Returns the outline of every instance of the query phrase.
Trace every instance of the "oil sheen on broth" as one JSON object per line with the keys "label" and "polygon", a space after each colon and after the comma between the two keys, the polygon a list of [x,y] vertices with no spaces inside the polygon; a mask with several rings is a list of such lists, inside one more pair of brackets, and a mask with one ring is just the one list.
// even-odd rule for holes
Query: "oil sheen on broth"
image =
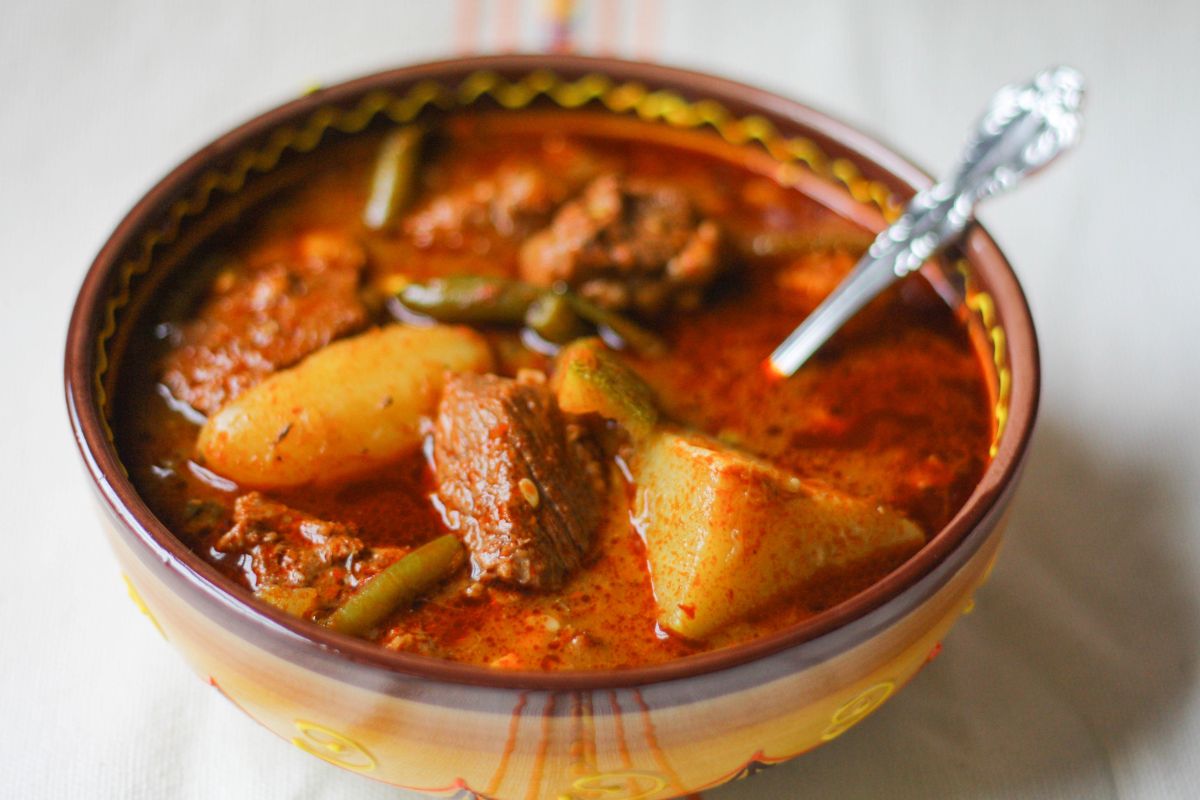
{"label": "oil sheen on broth", "polygon": [[[414,548],[452,532],[467,545],[439,579],[355,632],[385,647],[503,669],[604,669],[653,664],[746,641],[794,624],[851,596],[896,567],[950,520],[978,482],[986,463],[992,423],[986,374],[963,323],[919,275],[875,300],[792,380],[773,380],[759,367],[765,355],[832,289],[870,242],[871,234],[760,171],[761,159],[695,132],[643,138],[636,120],[589,126],[584,115],[494,113],[454,117],[410,134],[417,155],[394,169],[411,184],[379,198],[381,133],[325,146],[304,174],[226,227],[177,271],[132,335],[121,369],[115,430],[129,474],[156,515],[194,551],[258,598],[321,623]],[[494,305],[497,285],[544,304],[559,344],[530,330],[528,318],[436,323],[420,302],[447,276],[476,278],[467,288]],[[271,410],[263,388],[299,368],[320,376],[299,382],[335,406],[379,383],[353,424],[316,425],[314,408]],[[304,437],[407,424],[404,413],[421,417],[402,435],[389,429],[381,442],[328,444],[342,455],[299,465],[283,454],[312,451]],[[227,409],[259,408],[296,417],[270,430],[264,459],[241,458],[245,423]],[[398,349],[399,366],[360,375],[354,357]],[[403,360],[414,348],[443,353],[454,374]],[[622,319],[653,335],[663,350],[638,346],[620,334]],[[604,396],[610,384],[586,382],[609,368],[633,395]],[[585,382],[570,384],[560,350],[567,341]],[[706,498],[705,520],[674,501],[680,493]],[[363,224],[367,202],[393,204],[383,219]],[[616,325],[595,324],[595,309],[618,316]],[[701,551],[719,565],[687,565]],[[447,343],[422,338],[445,329]]]}

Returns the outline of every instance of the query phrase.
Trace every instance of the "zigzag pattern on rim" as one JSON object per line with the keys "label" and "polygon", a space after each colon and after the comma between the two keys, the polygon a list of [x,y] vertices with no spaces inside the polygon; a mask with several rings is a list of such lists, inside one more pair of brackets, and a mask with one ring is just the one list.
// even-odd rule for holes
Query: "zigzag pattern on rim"
{"label": "zigzag pattern on rim", "polygon": [[978,316],[992,346],[993,362],[997,377],[997,399],[993,409],[994,421],[994,430],[989,450],[990,457],[997,454],[1000,439],[1008,419],[1011,388],[1011,374],[1007,358],[1007,340],[1003,328],[998,324],[994,299],[986,292],[979,289],[966,259],[958,259],[953,267],[963,280],[964,305]]}
{"label": "zigzag pattern on rim", "polygon": [[[159,228],[143,234],[139,254],[121,265],[116,293],[107,301],[96,348],[94,383],[102,426],[110,443],[114,438],[108,419],[108,398],[104,380],[110,366],[107,347],[117,328],[117,314],[130,302],[134,279],[150,270],[155,249],[176,240],[183,220],[205,212],[216,190],[232,196],[242,189],[251,173],[267,173],[277,165],[285,152],[307,153],[314,149],[330,129],[349,134],[362,131],[381,114],[397,124],[409,123],[430,106],[443,110],[469,107],[486,96],[505,109],[518,111],[542,96],[566,110],[597,102],[612,112],[681,128],[711,128],[727,142],[736,145],[755,143],[784,166],[803,167],[820,176],[843,184],[855,201],[876,207],[889,223],[899,216],[903,207],[884,183],[865,178],[853,162],[844,158],[832,159],[807,137],[786,137],[763,115],[736,117],[718,102],[707,100],[690,101],[670,90],[652,90],[637,81],[617,83],[602,74],[589,74],[570,82],[547,70],[535,70],[513,82],[492,71],[475,71],[454,88],[435,81],[418,81],[401,94],[380,90],[369,92],[350,110],[328,105],[315,111],[299,127],[287,125],[274,130],[261,147],[241,152],[227,169],[204,172],[187,198],[174,202]],[[965,261],[956,266],[967,284],[966,305],[979,317],[993,345],[993,357],[1000,381],[995,410],[996,428],[991,447],[994,456],[1007,418],[1011,377],[1007,365],[1004,332],[996,322],[992,297],[977,289]],[[790,185],[786,169],[777,177]]]}

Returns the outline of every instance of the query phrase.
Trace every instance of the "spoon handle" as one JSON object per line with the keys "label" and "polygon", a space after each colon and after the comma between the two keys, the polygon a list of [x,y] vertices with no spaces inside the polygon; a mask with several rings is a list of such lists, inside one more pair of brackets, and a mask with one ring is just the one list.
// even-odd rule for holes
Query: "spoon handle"
{"label": "spoon handle", "polygon": [[768,368],[782,376],[790,376],[832,335],[862,307],[892,283],[921,267],[927,260],[960,235],[971,220],[977,203],[1016,185],[1024,177],[1039,170],[1078,142],[1081,130],[1081,104],[1085,87],[1081,74],[1068,66],[1057,66],[1039,72],[1026,84],[1006,86],[999,90],[974,131],[961,160],[951,176],[916,194],[897,221],[880,233],[861,260],[842,282],[769,357]]}

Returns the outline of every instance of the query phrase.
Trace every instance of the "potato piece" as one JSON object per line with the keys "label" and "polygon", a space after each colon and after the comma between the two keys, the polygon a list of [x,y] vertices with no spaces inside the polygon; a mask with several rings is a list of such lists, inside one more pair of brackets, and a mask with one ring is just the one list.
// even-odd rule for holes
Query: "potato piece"
{"label": "potato piece", "polygon": [[318,591],[315,587],[296,587],[272,585],[259,588],[254,592],[257,598],[274,606],[293,616],[304,618],[316,606]]}
{"label": "potato piece", "polygon": [[754,612],[782,596],[802,588],[825,567],[846,567],[880,555],[916,551],[925,540],[919,527],[896,513],[799,478],[699,434],[660,429],[641,447],[633,465],[636,488],[634,521],[644,537],[660,625],[686,637],[702,640],[725,624]]}
{"label": "potato piece", "polygon": [[659,419],[653,392],[648,385],[599,339],[589,338],[576,341],[562,349],[558,355],[551,384],[562,411],[575,414],[596,413],[605,418],[614,420],[628,431],[634,441],[643,439],[650,434]]}
{"label": "potato piece", "polygon": [[351,476],[388,462],[420,444],[419,419],[435,410],[446,372],[487,371],[493,364],[487,340],[468,328],[444,326],[424,328],[393,325],[328,345],[292,368],[274,374],[220,409],[202,428],[197,446],[207,468],[242,485],[263,488],[287,487]]}

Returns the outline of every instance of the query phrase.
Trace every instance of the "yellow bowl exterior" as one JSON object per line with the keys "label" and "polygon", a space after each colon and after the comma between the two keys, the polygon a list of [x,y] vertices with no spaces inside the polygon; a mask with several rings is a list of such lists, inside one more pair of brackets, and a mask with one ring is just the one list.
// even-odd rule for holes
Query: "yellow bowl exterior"
{"label": "yellow bowl exterior", "polygon": [[[303,667],[241,638],[190,603],[140,559],[113,522],[108,522],[110,538],[134,602],[204,681],[261,725],[303,750],[330,763],[391,784],[435,795],[452,795],[464,789],[493,798],[555,798],[559,800],[667,798],[707,789],[794,757],[842,735],[885,702],[939,652],[941,640],[959,617],[973,609],[973,594],[987,577],[998,550],[1002,525],[998,525],[969,559],[929,596],[886,629],[835,656],[764,681],[737,687],[736,672],[763,672],[757,661],[728,671],[729,692],[709,693],[702,681],[690,690],[684,681],[596,691],[544,691],[441,685],[422,680],[410,697],[388,692],[389,676],[381,675],[379,689],[354,685]],[[788,660],[787,650],[766,659]]]}

